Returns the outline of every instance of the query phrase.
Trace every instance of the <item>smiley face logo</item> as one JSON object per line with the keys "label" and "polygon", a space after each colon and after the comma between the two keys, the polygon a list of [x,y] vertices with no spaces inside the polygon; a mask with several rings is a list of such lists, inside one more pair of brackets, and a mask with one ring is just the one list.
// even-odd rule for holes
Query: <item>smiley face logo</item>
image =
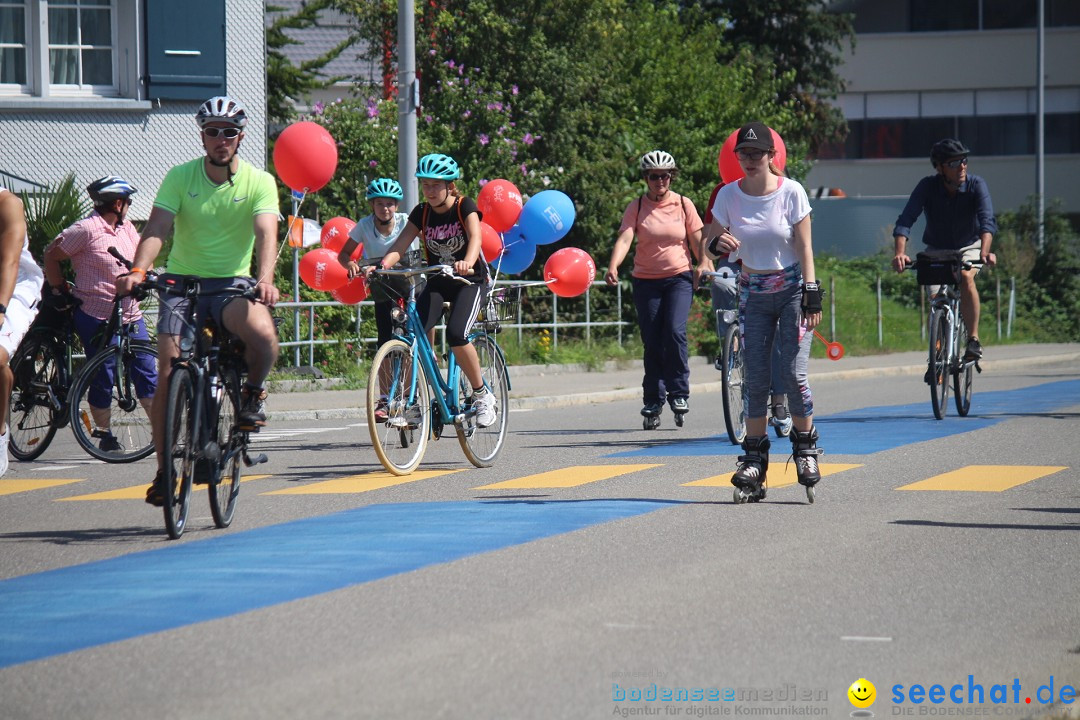
{"label": "smiley face logo", "polygon": [[857,708],[867,708],[871,706],[876,698],[876,688],[872,683],[864,678],[860,678],[849,687],[848,692],[849,701]]}

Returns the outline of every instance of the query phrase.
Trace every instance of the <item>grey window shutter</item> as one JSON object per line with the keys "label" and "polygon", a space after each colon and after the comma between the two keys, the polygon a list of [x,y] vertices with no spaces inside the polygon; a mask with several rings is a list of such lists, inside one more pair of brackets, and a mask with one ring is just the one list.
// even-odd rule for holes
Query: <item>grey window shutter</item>
{"label": "grey window shutter", "polygon": [[225,92],[225,2],[221,0],[147,0],[146,14],[147,38],[148,94],[149,98],[202,100]]}

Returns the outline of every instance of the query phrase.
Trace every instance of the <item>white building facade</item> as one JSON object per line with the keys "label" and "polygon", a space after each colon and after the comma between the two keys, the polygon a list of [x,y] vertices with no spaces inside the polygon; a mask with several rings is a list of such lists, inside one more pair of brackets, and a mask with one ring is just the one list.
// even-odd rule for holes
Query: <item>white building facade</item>
{"label": "white building facade", "polygon": [[137,220],[147,219],[159,182],[170,167],[203,154],[194,115],[200,103],[210,96],[228,94],[243,103],[251,116],[240,155],[259,168],[266,166],[266,96],[264,3],[257,0],[0,0],[0,171],[36,183],[56,183],[72,172],[81,186],[108,173],[123,176],[139,189],[130,215]]}

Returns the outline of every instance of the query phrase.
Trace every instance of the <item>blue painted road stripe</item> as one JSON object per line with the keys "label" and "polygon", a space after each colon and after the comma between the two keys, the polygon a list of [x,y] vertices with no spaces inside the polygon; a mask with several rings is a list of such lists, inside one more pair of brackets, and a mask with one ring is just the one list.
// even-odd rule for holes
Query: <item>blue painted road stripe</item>
{"label": "blue painted road stripe", "polygon": [[672,502],[621,500],[573,501],[506,501],[418,503],[368,506],[327,516],[315,517],[91,563],[0,581],[0,668],[267,607],[422,568],[650,512],[679,503]]}
{"label": "blue painted road stripe", "polygon": [[[942,421],[934,420],[930,404],[928,386],[922,385],[925,403],[864,408],[828,416],[816,416],[814,420],[820,431],[822,447],[831,455],[866,455],[899,447],[982,429],[1015,417],[1037,414],[1047,414],[1080,404],[1080,379],[1043,384],[1015,390],[979,393],[977,381],[970,416],[962,417],[956,416],[954,401],[950,393],[948,414]],[[725,434],[693,440],[675,439],[668,445],[657,445],[637,450],[615,453],[607,457],[646,457],[738,455],[743,451],[737,446],[731,445]],[[786,441],[773,437],[774,453],[782,442],[786,447]]]}

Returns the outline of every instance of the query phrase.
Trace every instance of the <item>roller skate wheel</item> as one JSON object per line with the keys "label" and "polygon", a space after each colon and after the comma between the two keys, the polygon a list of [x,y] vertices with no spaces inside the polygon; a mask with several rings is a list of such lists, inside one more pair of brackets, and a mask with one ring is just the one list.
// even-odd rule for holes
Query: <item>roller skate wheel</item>
{"label": "roller skate wheel", "polygon": [[811,486],[806,486],[806,493],[809,504],[813,504],[815,501],[815,489]]}
{"label": "roller skate wheel", "polygon": [[747,499],[740,488],[736,488],[733,493],[733,500],[735,504],[742,504],[746,502]]}
{"label": "roller skate wheel", "polygon": [[677,427],[682,427],[684,423],[684,418],[683,414],[675,414],[674,420]]}

